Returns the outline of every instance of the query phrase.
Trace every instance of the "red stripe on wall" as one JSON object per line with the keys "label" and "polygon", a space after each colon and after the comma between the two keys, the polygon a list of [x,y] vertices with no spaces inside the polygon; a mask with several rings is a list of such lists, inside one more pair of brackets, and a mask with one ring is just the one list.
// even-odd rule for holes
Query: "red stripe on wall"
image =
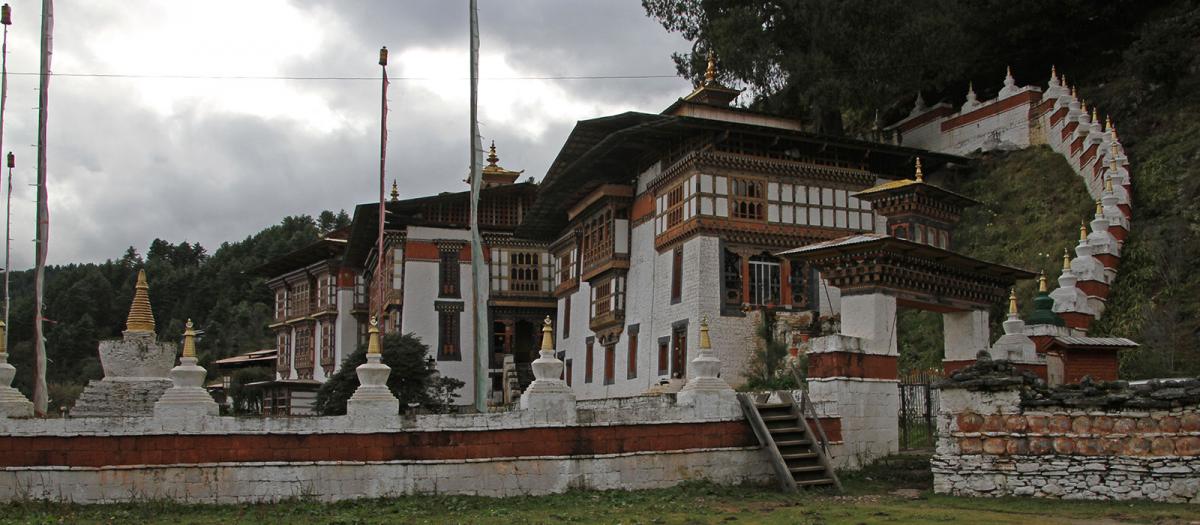
{"label": "red stripe on wall", "polygon": [[745,421],[723,422],[551,428],[534,428],[486,431],[452,431],[357,434],[173,435],[142,436],[0,437],[0,467],[23,467],[46,466],[86,467],[280,461],[287,462],[338,461],[455,460],[543,456],[565,456],[685,450],[689,449],[757,446],[758,441]]}

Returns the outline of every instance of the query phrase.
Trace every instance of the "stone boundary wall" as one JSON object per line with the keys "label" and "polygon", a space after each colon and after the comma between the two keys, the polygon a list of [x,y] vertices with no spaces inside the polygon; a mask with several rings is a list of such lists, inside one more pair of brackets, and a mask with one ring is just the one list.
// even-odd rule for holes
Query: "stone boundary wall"
{"label": "stone boundary wall", "polygon": [[671,486],[687,480],[707,480],[719,483],[763,483],[773,479],[772,469],[737,404],[678,406],[667,396],[581,402],[571,422],[553,421],[544,413],[517,411],[498,414],[244,419],[224,417],[158,418],[88,418],[48,420],[0,419],[0,501],[43,500],[95,503],[158,499],[192,502],[229,503],[313,497],[324,501],[421,493],[503,496],[552,493],[572,489],[653,488]]}
{"label": "stone boundary wall", "polygon": [[1184,397],[1191,388],[1193,397],[1200,394],[1200,381],[1185,387],[1168,383],[1136,391],[1117,383],[1106,388],[1084,384],[1066,392],[1041,389],[1029,378],[995,377],[976,380],[974,385],[943,384],[938,419],[939,438],[933,465],[935,492],[963,496],[1031,496],[1051,498],[1111,500],[1145,499],[1168,502],[1200,502],[1200,403]]}

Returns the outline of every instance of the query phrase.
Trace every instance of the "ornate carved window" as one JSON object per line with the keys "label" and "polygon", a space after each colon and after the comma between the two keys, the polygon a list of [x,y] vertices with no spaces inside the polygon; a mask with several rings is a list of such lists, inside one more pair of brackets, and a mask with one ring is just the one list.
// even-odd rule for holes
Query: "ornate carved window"
{"label": "ornate carved window", "polygon": [[780,271],[781,265],[777,259],[765,255],[752,257],[749,262],[749,297],[748,303],[755,306],[780,305]]}
{"label": "ornate carved window", "polygon": [[736,309],[741,307],[743,301],[742,294],[743,275],[742,274],[742,261],[739,255],[729,250],[724,250],[723,255],[722,272],[724,295],[724,307],[729,308]]}
{"label": "ornate carved window", "polygon": [[611,257],[614,249],[613,230],[613,213],[611,209],[604,209],[594,215],[583,223],[582,248],[582,260],[584,268],[588,268],[597,263]]}
{"label": "ornate carved window", "polygon": [[332,374],[336,365],[336,329],[334,323],[327,320],[322,323],[321,346],[321,365],[324,371],[327,375]]}
{"label": "ornate carved window", "polygon": [[460,297],[459,283],[460,279],[459,268],[459,250],[455,247],[453,248],[444,248],[439,250],[439,297]]}
{"label": "ornate carved window", "polygon": [[790,262],[789,283],[791,290],[791,299],[792,307],[801,309],[810,307],[809,303],[810,291],[809,285],[810,267],[794,262]]}
{"label": "ornate carved window", "polygon": [[461,302],[435,302],[435,309],[438,313],[438,361],[458,361],[462,359],[460,348],[460,316],[464,306]]}
{"label": "ornate carved window", "polygon": [[291,361],[290,337],[286,330],[280,332],[277,336],[277,371],[282,379],[290,379]]}
{"label": "ornate carved window", "polygon": [[612,288],[613,283],[611,279],[606,279],[594,285],[593,290],[592,308],[593,312],[592,317],[594,318],[609,313],[612,309]]}
{"label": "ornate carved window", "polygon": [[684,189],[682,183],[671,189],[667,194],[667,208],[666,212],[667,222],[667,229],[678,225],[683,222],[684,212],[683,208],[684,202],[683,198],[684,194]]}
{"label": "ornate carved window", "polygon": [[507,292],[522,294],[535,294],[548,293],[552,291],[551,282],[551,271],[552,267],[549,255],[543,252],[524,250],[516,250],[497,248],[493,250],[493,261],[490,267],[492,291]]}
{"label": "ornate carved window", "polygon": [[765,195],[762,181],[751,179],[739,179],[735,178],[730,180],[731,186],[730,211],[731,217],[739,219],[764,220]]}

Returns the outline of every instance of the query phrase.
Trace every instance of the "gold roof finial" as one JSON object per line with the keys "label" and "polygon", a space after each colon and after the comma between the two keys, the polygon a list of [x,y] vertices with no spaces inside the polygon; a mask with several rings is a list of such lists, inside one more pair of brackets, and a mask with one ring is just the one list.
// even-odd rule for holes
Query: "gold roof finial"
{"label": "gold roof finial", "polygon": [[1069,250],[1066,248],[1064,248],[1063,255],[1063,262],[1062,269],[1064,272],[1070,270],[1071,268],[1070,264],[1071,260],[1069,254]]}
{"label": "gold roof finial", "polygon": [[1105,184],[1104,188],[1107,193],[1113,193],[1114,189],[1111,175],[1107,175],[1105,178]]}
{"label": "gold roof finial", "polygon": [[[1071,93],[1070,93],[1072,98],[1078,98],[1077,94],[1077,90],[1075,86],[1072,86],[1071,89]],[[1066,78],[1064,74],[1064,83]]]}
{"label": "gold roof finial", "polygon": [[1119,141],[1115,125],[1109,124],[1109,130],[1111,134],[1111,138],[1113,143],[1114,152],[1116,147],[1116,142]]}
{"label": "gold roof finial", "polygon": [[1046,276],[1044,270],[1039,273],[1039,287],[1038,291],[1041,293],[1048,292],[1048,288]]}
{"label": "gold roof finial", "polygon": [[702,317],[699,330],[699,349],[707,349],[711,348],[711,343],[709,334],[708,321],[707,316]]}
{"label": "gold roof finial", "polygon": [[1096,216],[1099,217],[1103,215],[1103,208],[1102,201],[1100,200],[1095,201],[1096,207]]}
{"label": "gold roof finial", "polygon": [[1056,67],[1057,66],[1052,64],[1051,77],[1053,79],[1057,79],[1058,77]]}
{"label": "gold roof finial", "polygon": [[144,268],[138,272],[135,293],[127,319],[126,332],[153,333],[155,329],[155,322],[148,294],[148,284]]}
{"label": "gold roof finial", "polygon": [[1109,130],[1113,129],[1113,123],[1112,125],[1111,115],[1106,115],[1105,122],[1105,130]]}
{"label": "gold roof finial", "polygon": [[709,51],[707,58],[707,65],[705,75],[704,85],[709,85],[715,82],[716,75],[715,60],[715,52]]}
{"label": "gold roof finial", "polygon": [[372,316],[370,320],[369,333],[369,338],[367,352],[368,355],[381,355],[380,332],[378,326],[378,320],[377,316]]}
{"label": "gold roof finial", "polygon": [[1015,292],[1015,287],[1010,289],[1009,304],[1009,312],[1010,316],[1016,316],[1018,313],[1018,309],[1017,298]]}
{"label": "gold roof finial", "polygon": [[489,166],[498,166],[498,159],[499,161],[496,151],[495,143],[493,139],[489,148],[489,153],[487,159]]}
{"label": "gold roof finial", "polygon": [[1098,116],[1098,112],[1096,107],[1093,107],[1092,110],[1091,118],[1092,122],[1099,122]]}
{"label": "gold roof finial", "polygon": [[182,353],[182,357],[188,358],[192,358],[196,357],[195,338],[196,333],[193,328],[192,320],[189,318],[185,324],[184,339]]}
{"label": "gold roof finial", "polygon": [[390,197],[392,202],[399,201],[399,194],[397,182],[394,178],[391,188]]}
{"label": "gold roof finial", "polygon": [[543,321],[541,351],[549,352],[553,353],[554,349],[552,322],[548,314]]}
{"label": "gold roof finial", "polygon": [[918,182],[923,182],[923,174],[922,165],[920,157],[917,157],[915,164],[915,180]]}
{"label": "gold roof finial", "polygon": [[1080,104],[1081,106],[1081,112],[1086,116],[1089,112],[1086,100],[1081,100]]}
{"label": "gold roof finial", "polygon": [[1085,222],[1081,221],[1080,232],[1079,240],[1082,242],[1087,240],[1087,231]]}

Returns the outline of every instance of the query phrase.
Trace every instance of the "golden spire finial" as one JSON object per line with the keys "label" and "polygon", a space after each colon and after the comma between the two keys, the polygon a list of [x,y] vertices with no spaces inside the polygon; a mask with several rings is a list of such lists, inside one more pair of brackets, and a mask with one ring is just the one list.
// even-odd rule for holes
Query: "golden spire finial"
{"label": "golden spire finial", "polygon": [[1051,77],[1051,79],[1057,79],[1058,77],[1056,67],[1057,66],[1052,64]]}
{"label": "golden spire finial", "polygon": [[1112,121],[1111,119],[1111,115],[1106,115],[1105,122],[1105,129],[1110,131],[1113,127]]}
{"label": "golden spire finial", "polygon": [[704,85],[709,85],[715,82],[716,73],[715,62],[715,54],[710,51],[707,57],[707,65],[705,75]]}
{"label": "golden spire finial", "polygon": [[399,201],[399,194],[397,182],[394,178],[391,188],[390,196],[391,202]]}
{"label": "golden spire finial", "polygon": [[1113,143],[1114,152],[1115,150],[1117,141],[1119,140],[1115,126],[1110,123],[1109,128],[1111,134],[1111,138]]}
{"label": "golden spire finial", "polygon": [[1112,176],[1108,174],[1105,178],[1105,184],[1104,188],[1105,192],[1109,193],[1113,193],[1114,189],[1112,181]]}
{"label": "golden spire finial", "polygon": [[920,157],[917,157],[915,164],[915,178],[916,182],[923,182],[923,174],[922,165]]}
{"label": "golden spire finial", "polygon": [[1006,66],[1006,77],[1010,78],[1014,77],[1013,76],[1011,69],[1011,66],[1009,65],[1010,66]]}
{"label": "golden spire finial", "polygon": [[195,338],[195,333],[192,321],[189,317],[185,325],[184,338],[182,353],[182,357],[188,358],[192,358],[196,357]]}
{"label": "golden spire finial", "polygon": [[541,351],[553,353],[554,349],[553,333],[552,328],[552,322],[549,316],[547,314],[543,322],[541,347]]}
{"label": "golden spire finial", "polygon": [[496,151],[495,143],[493,139],[489,148],[489,153],[487,159],[489,166],[497,166],[498,160],[499,160]]}
{"label": "golden spire finial", "polygon": [[1086,116],[1087,116],[1089,111],[1087,105],[1086,100],[1081,100],[1080,104],[1081,108],[1081,112]]}
{"label": "golden spire finial", "polygon": [[[1075,86],[1071,86],[1071,97],[1077,99],[1077,90]],[[1064,83],[1066,78],[1064,74]]]}
{"label": "golden spire finial", "polygon": [[[1067,78],[1065,74],[1063,74],[1060,79],[1060,85],[1065,88],[1069,85],[1068,84]],[[1073,97],[1074,95],[1074,91],[1072,89],[1071,93]]]}
{"label": "golden spire finial", "polygon": [[702,317],[699,330],[699,349],[710,349],[711,347],[707,316]]}
{"label": "golden spire finial", "polygon": [[1009,312],[1010,316],[1014,316],[1018,314],[1018,309],[1017,298],[1015,292],[1015,287],[1010,289],[1009,304]]}
{"label": "golden spire finial", "polygon": [[1092,122],[1097,123],[1099,122],[1098,116],[1098,112],[1097,108],[1093,106],[1092,111],[1091,118]]}
{"label": "golden spire finial", "polygon": [[368,355],[381,355],[380,332],[378,326],[378,321],[377,316],[372,316],[370,320],[369,332],[369,338],[367,352]]}
{"label": "golden spire finial", "polygon": [[1085,222],[1081,221],[1081,224],[1079,232],[1080,233],[1079,240],[1082,242],[1087,240],[1087,231]]}
{"label": "golden spire finial", "polygon": [[127,319],[126,332],[155,333],[155,322],[148,294],[148,284],[144,268],[138,272],[135,293]]}
{"label": "golden spire finial", "polygon": [[1071,267],[1070,264],[1071,260],[1070,258],[1068,249],[1064,247],[1063,256],[1063,261],[1062,270],[1065,272],[1070,271]]}
{"label": "golden spire finial", "polygon": [[1041,293],[1048,292],[1048,288],[1046,276],[1044,270],[1039,273],[1039,292]]}
{"label": "golden spire finial", "polygon": [[0,319],[0,355],[4,355],[7,354],[6,337],[5,333],[6,331],[6,324]]}
{"label": "golden spire finial", "polygon": [[1096,216],[1099,217],[1103,215],[1103,208],[1102,201],[1100,200],[1095,201],[1096,207]]}

